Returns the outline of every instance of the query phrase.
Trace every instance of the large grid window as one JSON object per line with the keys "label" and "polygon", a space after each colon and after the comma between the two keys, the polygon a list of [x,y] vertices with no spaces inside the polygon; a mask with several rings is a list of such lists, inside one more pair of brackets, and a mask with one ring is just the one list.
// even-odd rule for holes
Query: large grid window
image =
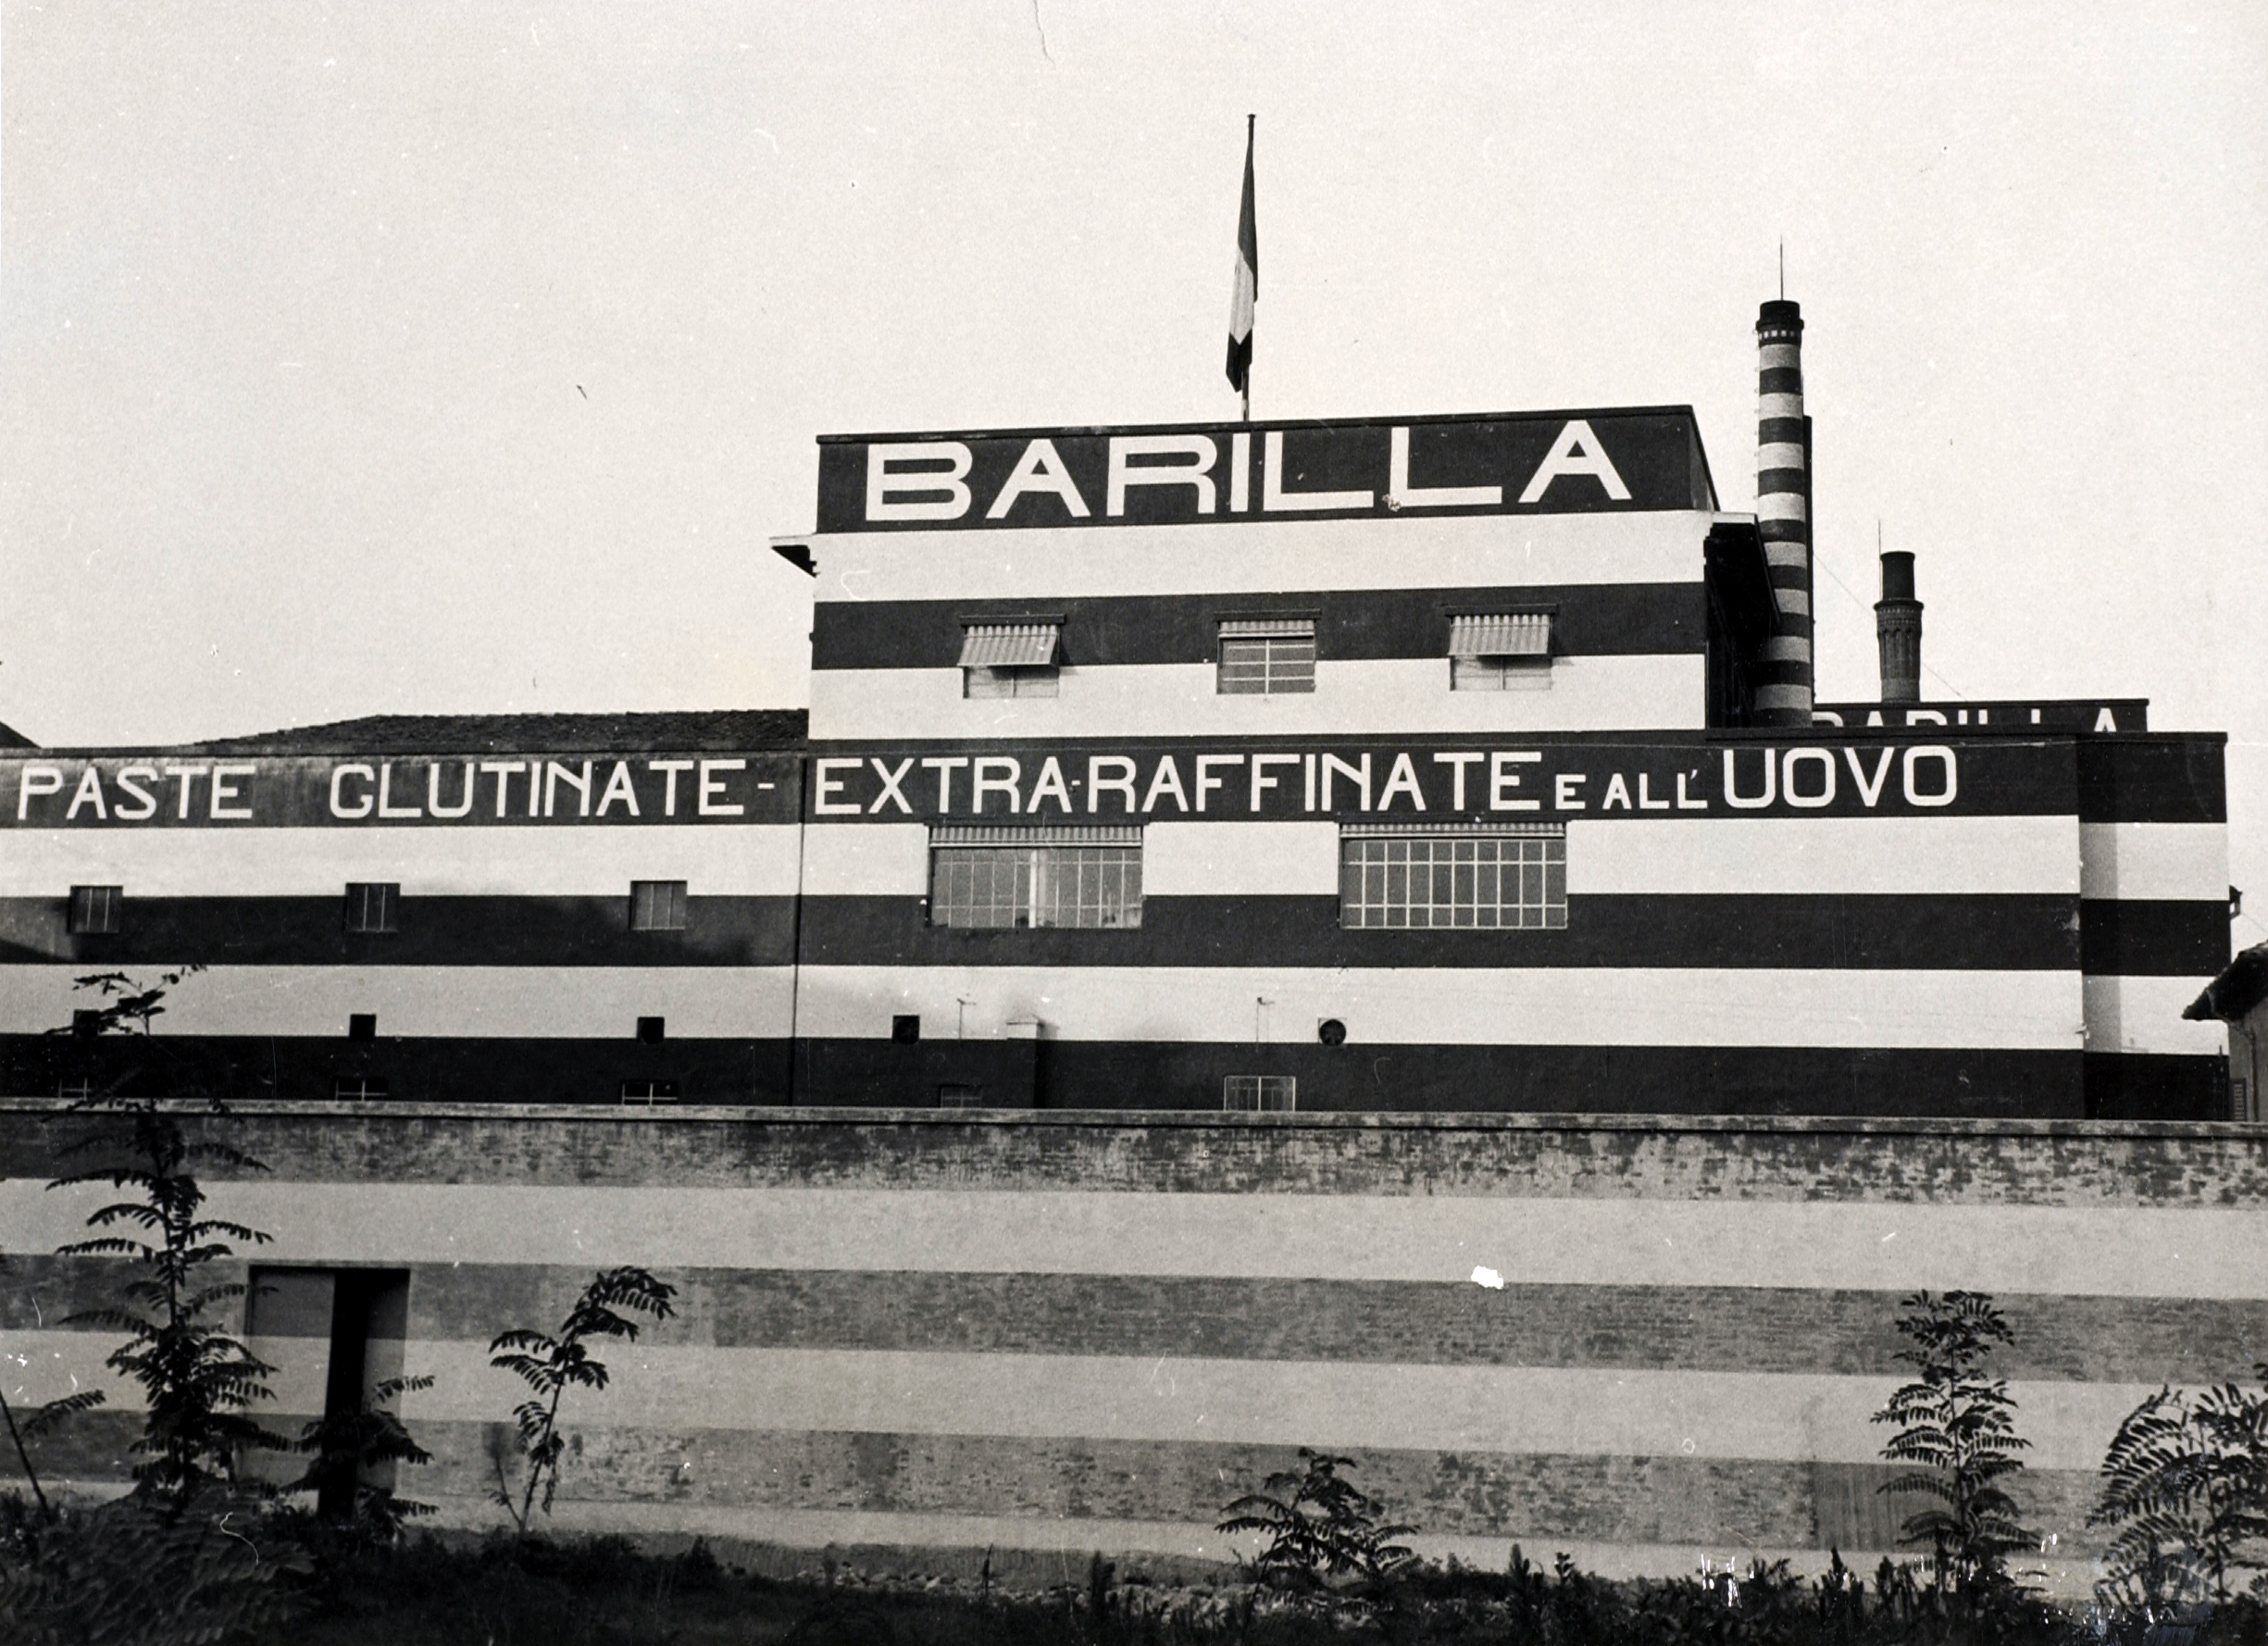
{"label": "large grid window", "polygon": [[1314,620],[1310,618],[1227,619],[1220,624],[1217,683],[1217,693],[1277,695],[1315,692],[1316,650]]}
{"label": "large grid window", "polygon": [[687,882],[682,880],[634,880],[631,885],[629,925],[633,931],[672,931],[686,929]]}
{"label": "large grid window", "polygon": [[81,885],[70,888],[67,917],[67,931],[72,934],[117,934],[121,927],[122,888],[115,885]]}
{"label": "large grid window", "polygon": [[1231,1112],[1289,1112],[1296,1109],[1296,1077],[1277,1075],[1232,1075],[1224,1078],[1224,1110]]}
{"label": "large grid window", "polygon": [[398,883],[348,883],[345,889],[344,918],[346,931],[358,933],[389,933],[397,930]]}
{"label": "large grid window", "polygon": [[1487,831],[1464,826],[1442,832],[1349,830],[1342,839],[1341,925],[1348,928],[1430,929],[1563,929],[1567,924],[1564,838],[1555,826],[1538,825],[1524,832],[1515,825]]}
{"label": "large grid window", "polygon": [[933,926],[982,929],[1057,928],[1129,929],[1140,926],[1141,852],[1139,829],[1031,828],[966,826],[933,829],[929,919]]}

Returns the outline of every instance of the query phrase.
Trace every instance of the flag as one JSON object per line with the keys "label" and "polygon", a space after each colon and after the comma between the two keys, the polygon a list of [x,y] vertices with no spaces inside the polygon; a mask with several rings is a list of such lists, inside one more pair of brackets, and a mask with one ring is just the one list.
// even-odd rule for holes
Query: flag
{"label": "flag", "polygon": [[1240,392],[1247,392],[1252,356],[1254,306],[1257,290],[1257,259],[1252,117],[1248,117],[1248,149],[1244,171],[1226,368],[1229,382]]}

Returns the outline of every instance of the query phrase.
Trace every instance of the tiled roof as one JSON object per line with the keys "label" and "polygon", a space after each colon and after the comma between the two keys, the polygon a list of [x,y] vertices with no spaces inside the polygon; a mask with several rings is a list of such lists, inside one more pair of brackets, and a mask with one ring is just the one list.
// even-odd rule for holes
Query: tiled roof
{"label": "tiled roof", "polygon": [[723,752],[799,748],[806,737],[807,712],[800,708],[632,713],[379,716],[179,745],[178,752],[209,754],[471,754],[534,750],[552,752],[655,749]]}

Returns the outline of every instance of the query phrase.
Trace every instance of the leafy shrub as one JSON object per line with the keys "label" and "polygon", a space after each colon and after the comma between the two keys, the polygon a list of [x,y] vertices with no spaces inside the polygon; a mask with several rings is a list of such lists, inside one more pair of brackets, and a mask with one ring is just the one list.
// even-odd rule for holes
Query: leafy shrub
{"label": "leafy shrub", "polygon": [[1216,1529],[1226,1535],[1249,1531],[1267,1534],[1270,1541],[1253,1564],[1261,1574],[1311,1584],[1352,1577],[1377,1588],[1414,1561],[1412,1551],[1395,1540],[1417,1529],[1410,1525],[1378,1523],[1383,1505],[1341,1477],[1339,1471],[1355,1466],[1355,1460],[1300,1448],[1304,1468],[1268,1475],[1261,1492],[1247,1494],[1225,1505]]}
{"label": "leafy shrub", "polygon": [[1918,1371],[1918,1379],[1900,1387],[1871,1421],[1896,1424],[1900,1430],[1881,1450],[1888,1461],[1920,1465],[1882,1485],[1881,1492],[1925,1496],[1936,1502],[1905,1521],[1900,1540],[1928,1545],[1935,1589],[1973,1598],[1980,1590],[2006,1583],[2005,1556],[2037,1541],[2020,1523],[2018,1507],[2001,1483],[2025,1466],[2013,1453],[2030,1444],[2013,1432],[2014,1402],[2004,1381],[1983,1375],[1993,1347],[2013,1342],[2013,1332],[1988,1295],[1953,1290],[1938,1297],[1924,1291],[1908,1298],[1896,1328],[1911,1345],[1897,1356]]}
{"label": "leafy shrub", "polygon": [[[2088,1523],[2117,1528],[2106,1555],[2107,1576],[2098,1589],[2099,1599],[2112,1611],[2161,1615],[2184,1603],[2231,1599],[2231,1574],[2268,1568],[2268,1389],[2254,1393],[2231,1381],[2193,1395],[2163,1386],[2123,1419],[2101,1466],[2101,1494]],[[2268,1574],[2254,1580],[2255,1590],[2268,1595]],[[2268,1385],[2268,1363],[2255,1368],[2263,1385]]]}
{"label": "leafy shrub", "polygon": [[177,1500],[135,1493],[90,1510],[67,1509],[0,1549],[0,1637],[17,1646],[180,1646],[219,1641],[288,1622],[305,1611],[307,1599],[299,1582],[311,1569],[310,1560],[263,1514],[264,1502],[218,1481],[206,1480]]}
{"label": "leafy shrub", "polygon": [[[97,1124],[62,1154],[106,1154],[108,1158],[52,1180],[49,1190],[96,1182],[135,1191],[135,1197],[101,1206],[86,1219],[94,1229],[130,1228],[59,1247],[58,1254],[127,1257],[141,1272],[120,1288],[120,1304],[75,1313],[61,1324],[109,1328],[128,1335],[105,1364],[143,1387],[147,1410],[134,1473],[137,1491],[185,1502],[213,1480],[234,1482],[240,1458],[246,1450],[280,1450],[288,1443],[246,1415],[251,1404],[270,1395],[264,1381],[270,1369],[234,1338],[205,1317],[218,1304],[244,1297],[244,1284],[206,1279],[208,1266],[234,1256],[228,1240],[260,1245],[270,1237],[242,1224],[201,1216],[206,1197],[192,1167],[208,1158],[240,1170],[266,1170],[264,1164],[223,1141],[191,1141],[178,1115],[184,1108],[217,1116],[229,1112],[217,1092],[152,1054],[148,1066],[70,1104],[67,1113],[94,1116]],[[146,986],[120,972],[77,979],[101,1001],[65,1033],[137,1035],[144,1041],[168,991],[199,967],[187,967]],[[143,1093],[128,1091],[135,1074],[158,1077]]]}
{"label": "leafy shrub", "polygon": [[617,1310],[665,1319],[670,1316],[675,1288],[657,1280],[642,1267],[625,1266],[597,1274],[579,1297],[556,1336],[528,1329],[511,1329],[499,1334],[491,1343],[492,1366],[513,1372],[529,1385],[534,1396],[515,1409],[516,1427],[526,1470],[524,1487],[516,1503],[500,1453],[494,1459],[499,1483],[491,1495],[525,1535],[540,1492],[542,1512],[550,1514],[557,1487],[559,1460],[567,1445],[556,1422],[562,1396],[568,1386],[604,1390],[609,1381],[606,1366],[589,1353],[588,1340],[599,1337],[635,1341],[640,1327]]}
{"label": "leafy shrub", "polygon": [[293,1449],[311,1459],[305,1473],[284,1488],[285,1492],[315,1491],[319,1514],[331,1504],[330,1515],[353,1540],[389,1544],[399,1537],[407,1519],[434,1514],[432,1505],[396,1496],[392,1487],[369,1484],[368,1477],[383,1468],[429,1464],[432,1456],[412,1439],[399,1416],[389,1407],[404,1393],[430,1388],[435,1380],[429,1375],[387,1379],[371,1388],[355,1412],[325,1416],[306,1425]]}

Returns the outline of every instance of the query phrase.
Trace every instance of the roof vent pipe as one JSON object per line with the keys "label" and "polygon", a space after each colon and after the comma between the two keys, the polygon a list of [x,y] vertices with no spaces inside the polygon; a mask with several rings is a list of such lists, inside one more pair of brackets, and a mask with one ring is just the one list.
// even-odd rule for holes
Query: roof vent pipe
{"label": "roof vent pipe", "polygon": [[1756,326],[1760,353],[1757,469],[1757,514],[1778,617],[1777,633],[1765,641],[1755,692],[1755,721],[1764,726],[1809,726],[1813,700],[1812,538],[1810,534],[1812,427],[1805,412],[1801,353],[1803,325],[1798,303],[1782,298],[1762,304]]}
{"label": "roof vent pipe", "polygon": [[1911,552],[1890,551],[1880,555],[1882,598],[1875,606],[1880,664],[1880,697],[1883,704],[1911,704],[1920,702],[1920,659],[1923,604],[1915,597],[1914,557]]}

